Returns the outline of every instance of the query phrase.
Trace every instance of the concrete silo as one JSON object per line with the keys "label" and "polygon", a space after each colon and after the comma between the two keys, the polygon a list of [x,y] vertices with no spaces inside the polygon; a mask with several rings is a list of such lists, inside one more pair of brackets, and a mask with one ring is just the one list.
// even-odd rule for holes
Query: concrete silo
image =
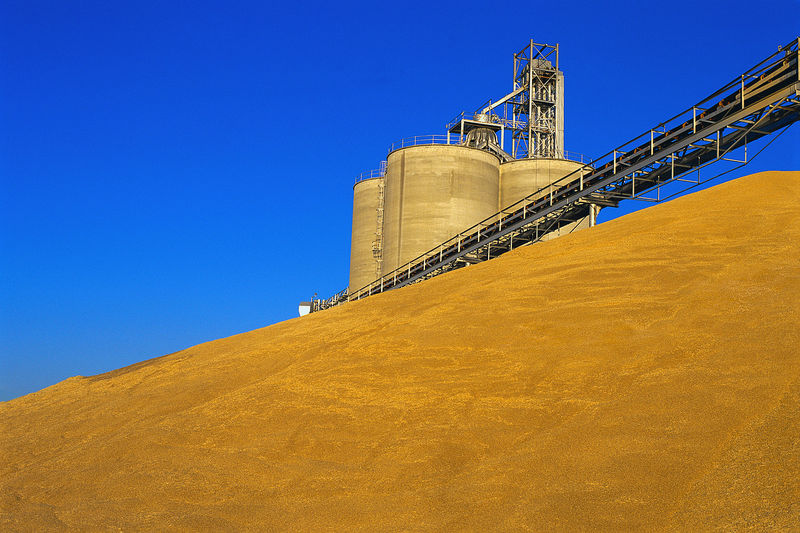
{"label": "concrete silo", "polygon": [[354,291],[377,279],[380,275],[381,239],[384,183],[383,168],[378,170],[363,174],[353,187],[353,210],[350,265],[349,290]]}
{"label": "concrete silo", "polygon": [[[564,159],[545,158],[515,160],[504,163],[500,166],[500,203],[504,209],[541,189],[541,193],[532,197],[536,199],[548,195],[549,187],[555,182],[571,174],[571,177],[554,187],[576,180],[590,171],[591,167],[578,162]],[[544,236],[541,240],[549,240],[576,230],[587,228],[594,225],[599,208],[593,205],[586,205],[587,216],[568,225],[563,226]]]}
{"label": "concrete silo", "polygon": [[506,162],[500,165],[500,204],[503,209],[517,202],[540,189],[547,187],[562,178],[572,173],[575,179],[579,179],[581,171],[585,173],[590,168],[581,163],[564,159],[548,158],[532,158],[530,159],[519,159]]}
{"label": "concrete silo", "polygon": [[390,152],[387,161],[383,240],[383,258],[382,273],[385,275],[464,230],[497,212],[499,204],[499,158],[489,152],[462,145],[429,145],[406,147]]}

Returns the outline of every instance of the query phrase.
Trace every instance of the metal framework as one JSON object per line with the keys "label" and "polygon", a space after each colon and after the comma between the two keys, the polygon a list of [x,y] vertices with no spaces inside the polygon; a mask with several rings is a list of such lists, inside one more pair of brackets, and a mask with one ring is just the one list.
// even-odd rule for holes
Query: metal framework
{"label": "metal framework", "polygon": [[[749,162],[747,151],[748,144],[757,139],[783,130],[800,119],[800,62],[798,58],[799,37],[695,105],[591,162],[588,171],[580,169],[529,196],[457,235],[435,248],[351,294],[343,291],[326,300],[314,300],[313,310],[319,310],[417,282],[460,267],[490,259],[517,247],[537,242],[548,233],[591,214],[594,205],[615,207],[622,199],[633,199],[661,202]],[[710,176],[701,176],[701,170],[718,161],[734,163],[735,167]],[[662,195],[662,186],[675,183],[682,184],[679,190]],[[744,152],[742,160],[730,157],[734,150]]]}
{"label": "metal framework", "polygon": [[493,120],[510,130],[512,142],[511,155],[513,159],[540,157],[563,158],[563,75],[559,68],[559,45],[536,43],[531,40],[522,50],[514,55],[513,91],[502,98],[483,107],[477,113],[486,114],[499,107],[503,107],[503,118],[492,115]]}
{"label": "metal framework", "polygon": [[562,146],[558,144],[558,115],[560,95],[559,87],[559,45],[536,44],[531,40],[528,46],[514,56],[514,89],[523,89],[516,97],[509,101],[512,124],[512,156],[516,159],[526,157],[561,157]]}

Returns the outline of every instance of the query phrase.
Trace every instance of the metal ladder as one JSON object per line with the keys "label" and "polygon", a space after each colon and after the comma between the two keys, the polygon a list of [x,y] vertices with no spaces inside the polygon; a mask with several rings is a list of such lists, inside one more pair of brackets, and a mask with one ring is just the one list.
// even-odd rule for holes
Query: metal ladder
{"label": "metal ladder", "polygon": [[376,279],[381,277],[382,269],[382,242],[383,230],[385,190],[385,177],[382,177],[378,185],[378,202],[376,210],[376,224],[375,239],[372,244],[373,257],[375,261],[375,273]]}

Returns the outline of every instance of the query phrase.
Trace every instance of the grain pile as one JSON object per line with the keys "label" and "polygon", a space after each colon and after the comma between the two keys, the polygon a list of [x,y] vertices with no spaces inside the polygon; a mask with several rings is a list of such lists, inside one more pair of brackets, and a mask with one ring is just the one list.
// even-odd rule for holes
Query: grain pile
{"label": "grain pile", "polygon": [[98,376],[72,378],[34,394],[0,404],[0,529],[9,531],[76,529],[306,530],[697,530],[710,528],[800,530],[800,172],[771,172],[749,176],[570,235],[384,295],[195,347]]}

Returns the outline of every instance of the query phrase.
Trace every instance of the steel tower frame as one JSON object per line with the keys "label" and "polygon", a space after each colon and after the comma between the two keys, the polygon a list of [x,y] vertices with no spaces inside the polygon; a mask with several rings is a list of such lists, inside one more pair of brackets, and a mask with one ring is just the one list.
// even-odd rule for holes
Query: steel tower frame
{"label": "steel tower frame", "polygon": [[[514,55],[513,68],[513,90],[503,97],[480,108],[476,113],[487,114],[502,106],[503,116],[491,115],[492,122],[498,123],[511,132],[511,158],[518,159],[543,157],[548,158],[564,158],[563,133],[563,75],[560,71],[559,54],[559,46],[533,42],[532,38],[525,47]],[[447,126],[453,130],[459,119],[463,117],[464,112]]]}
{"label": "steel tower frame", "polygon": [[508,121],[510,115],[512,135],[512,155],[515,159],[539,157],[561,157],[564,148],[558,145],[559,113],[564,105],[559,101],[562,96],[559,90],[559,45],[536,43],[531,39],[527,46],[514,55],[514,70],[513,87],[515,95],[505,105],[505,117]]}

